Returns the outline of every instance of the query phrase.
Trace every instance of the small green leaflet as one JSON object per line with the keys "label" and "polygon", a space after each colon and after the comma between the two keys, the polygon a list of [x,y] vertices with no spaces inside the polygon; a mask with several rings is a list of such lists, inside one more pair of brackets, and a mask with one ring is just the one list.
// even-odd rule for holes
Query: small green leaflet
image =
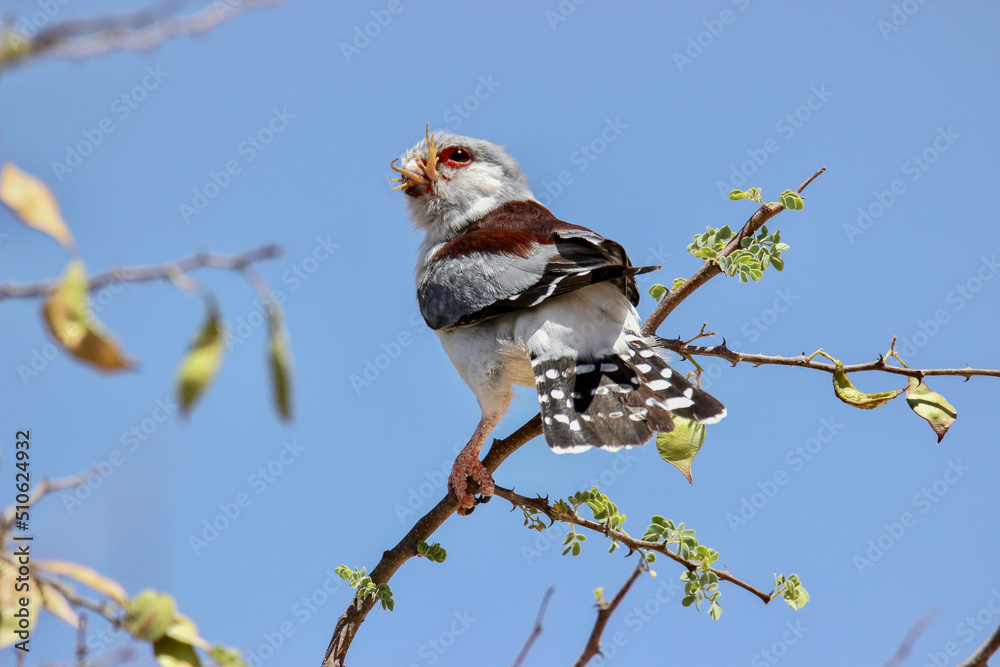
{"label": "small green leaflet", "polygon": [[797,193],[791,190],[787,190],[779,195],[779,200],[782,206],[789,210],[802,210],[804,207],[804,202],[801,196]]}

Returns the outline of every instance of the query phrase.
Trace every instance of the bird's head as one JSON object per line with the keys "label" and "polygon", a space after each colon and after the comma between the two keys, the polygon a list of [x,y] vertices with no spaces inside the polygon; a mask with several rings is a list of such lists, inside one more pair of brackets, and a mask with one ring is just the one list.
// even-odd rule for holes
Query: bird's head
{"label": "bird's head", "polygon": [[401,175],[392,181],[400,184],[393,189],[405,192],[414,223],[427,231],[428,235],[444,241],[459,234],[471,223],[499,205],[512,200],[535,200],[521,167],[501,146],[488,141],[447,133],[430,133],[428,124],[425,138],[392,163],[392,169]]}

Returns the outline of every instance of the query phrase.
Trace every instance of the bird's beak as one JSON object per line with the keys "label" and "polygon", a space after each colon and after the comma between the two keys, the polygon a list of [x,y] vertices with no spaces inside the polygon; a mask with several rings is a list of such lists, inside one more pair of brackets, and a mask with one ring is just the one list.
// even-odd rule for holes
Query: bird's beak
{"label": "bird's beak", "polygon": [[422,193],[423,188],[417,186],[428,186],[428,189],[433,189],[433,183],[442,177],[436,168],[438,157],[438,147],[435,141],[434,134],[429,132],[429,122],[425,130],[428,148],[428,156],[426,161],[417,156],[416,161],[416,170],[412,170],[395,166],[396,159],[390,165],[393,170],[401,174],[401,178],[391,179],[389,183],[396,182],[401,184],[392,189],[392,192],[402,188],[405,194],[416,196]]}

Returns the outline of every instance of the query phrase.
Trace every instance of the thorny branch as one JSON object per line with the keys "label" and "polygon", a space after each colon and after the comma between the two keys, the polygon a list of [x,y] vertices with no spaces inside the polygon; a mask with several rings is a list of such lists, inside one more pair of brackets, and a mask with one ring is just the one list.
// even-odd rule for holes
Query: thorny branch
{"label": "thorny branch", "polygon": [[[679,304],[710,279],[721,273],[721,269],[716,262],[705,262],[683,285],[666,293],[642,327],[642,334],[653,335],[664,320]],[[727,256],[740,247],[741,240],[752,235],[770,219],[786,208],[779,204],[763,204],[750,218],[737,235],[720,251],[719,256]],[[796,189],[799,195],[812,181],[825,171],[825,167],[820,169]]]}
{"label": "thorny branch", "polygon": [[[451,491],[443,499],[417,522],[396,546],[385,552],[379,562],[369,575],[375,584],[386,583],[407,560],[417,555],[416,542],[427,540],[433,533],[457,508],[457,500]],[[343,667],[347,652],[362,623],[377,601],[373,595],[362,599],[355,595],[346,611],[338,620],[321,667]],[[664,296],[657,307],[643,325],[642,332],[651,336],[670,312],[704,283],[721,272],[716,263],[710,262],[705,264],[682,286]],[[541,416],[537,414],[507,439],[494,441],[482,463],[491,476],[498,466],[515,451],[542,432]],[[719,254],[724,257],[737,249],[742,238],[753,233],[768,220],[785,208],[763,204],[728,245]],[[742,585],[767,601],[769,596],[726,574],[725,580]],[[799,193],[826,168],[822,168],[796,189]],[[473,482],[469,489],[473,494],[477,489]]]}
{"label": "thorny branch", "polygon": [[[441,501],[418,521],[395,547],[385,552],[370,576],[374,583],[386,583],[407,560],[417,555],[417,541],[425,541],[458,509],[454,493],[449,492]],[[323,662],[323,667],[342,667],[351,644],[366,616],[376,603],[374,595],[360,600],[356,594],[336,625]],[[701,286],[721,272],[716,262],[706,262],[684,285],[666,294],[642,327],[643,334],[653,335],[669,313]],[[495,439],[482,463],[491,476],[501,463],[523,445],[542,433],[541,417],[537,415],[504,440]],[[722,346],[708,347],[686,345],[681,341],[664,341],[666,347],[682,353],[722,357],[733,362],[768,363],[774,358],[736,353]],[[742,239],[753,234],[772,217],[784,210],[784,206],[764,204],[751,217],[741,230],[721,252],[719,256],[727,256],[739,247]],[[906,375],[923,375],[944,374],[965,376],[976,375],[1000,375],[1000,372],[968,369],[946,372],[921,369],[903,369],[887,366],[882,358],[877,362],[846,367],[844,371],[879,370]],[[612,535],[622,543],[633,548],[655,551],[677,561],[690,570],[697,566],[668,551],[662,543],[645,542],[620,533]],[[767,604],[771,596],[737,579],[724,570],[712,569],[719,578],[749,591]],[[771,362],[785,365],[798,365],[833,371],[830,365],[811,362],[806,363],[804,354],[801,359],[792,357],[786,362],[777,361]],[[606,525],[588,521],[573,515],[572,523],[609,535],[613,533]],[[545,500],[525,498],[498,487],[495,493],[530,505]],[[795,190],[800,193],[826,169],[821,168]],[[470,479],[470,492],[474,493],[477,489]],[[995,640],[1000,645],[1000,635]]]}
{"label": "thorny branch", "polygon": [[46,56],[70,59],[84,59],[120,50],[142,51],[151,50],[172,39],[199,36],[248,11],[262,7],[282,4],[285,0],[247,0],[215,2],[190,15],[174,16],[187,2],[172,1],[154,3],[141,11],[116,16],[66,20],[40,30],[32,36],[25,35],[4,25],[0,34],[0,70],[32,59]]}
{"label": "thorny branch", "polygon": [[[831,364],[814,361],[812,356],[804,354],[790,357],[743,353],[729,349],[725,343],[714,346],[691,346],[678,339],[660,339],[659,343],[665,348],[684,356],[706,356],[722,358],[734,365],[741,363],[749,363],[756,366],[769,365],[798,366],[834,373],[835,367]],[[871,371],[877,371],[920,378],[924,376],[957,376],[969,378],[973,376],[983,376],[1000,377],[1000,370],[970,368],[934,369],[903,368],[887,364],[885,356],[880,355],[876,361],[843,366],[843,371],[847,373]]]}
{"label": "thorny branch", "polygon": [[[171,280],[181,274],[204,268],[240,271],[255,263],[280,256],[283,252],[280,246],[269,244],[239,254],[227,255],[208,252],[201,253],[164,265],[128,267],[116,267],[89,278],[88,289],[94,291],[112,283],[125,282],[145,282],[159,280]],[[39,282],[22,284],[14,283],[0,284],[0,300],[8,298],[35,298],[45,296],[57,285],[57,279]]]}
{"label": "thorny branch", "polygon": [[[639,550],[656,552],[680,564],[690,571],[698,569],[698,563],[684,558],[669,549],[665,543],[637,539],[621,531],[611,528],[608,524],[586,519],[573,512],[561,513],[544,498],[528,498],[508,489],[498,486],[495,489],[495,495],[504,498],[516,506],[534,508],[546,515],[551,521],[560,521],[582,527],[601,534],[618,541],[633,551]],[[735,577],[725,570],[710,568],[720,579],[733,584],[755,595],[766,604],[772,599],[772,595],[764,592]]]}
{"label": "thorny branch", "polygon": [[649,569],[645,559],[641,558],[629,577],[609,604],[602,599],[598,604],[599,608],[594,627],[583,650],[574,663],[572,667],[585,667],[593,657],[601,653],[601,637],[609,619],[642,572]]}

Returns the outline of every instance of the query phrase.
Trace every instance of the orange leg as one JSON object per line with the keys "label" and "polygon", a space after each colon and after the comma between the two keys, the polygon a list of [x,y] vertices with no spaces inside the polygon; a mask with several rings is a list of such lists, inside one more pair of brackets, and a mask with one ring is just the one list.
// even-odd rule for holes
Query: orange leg
{"label": "orange leg", "polygon": [[479,485],[479,492],[483,497],[488,498],[492,496],[494,491],[494,482],[480,461],[479,457],[482,446],[491,432],[495,427],[502,417],[502,413],[494,416],[483,416],[471,439],[458,455],[453,466],[449,479],[449,486],[454,489],[459,503],[458,513],[463,516],[471,512],[475,505],[475,497],[467,492],[467,476],[471,476]]}

